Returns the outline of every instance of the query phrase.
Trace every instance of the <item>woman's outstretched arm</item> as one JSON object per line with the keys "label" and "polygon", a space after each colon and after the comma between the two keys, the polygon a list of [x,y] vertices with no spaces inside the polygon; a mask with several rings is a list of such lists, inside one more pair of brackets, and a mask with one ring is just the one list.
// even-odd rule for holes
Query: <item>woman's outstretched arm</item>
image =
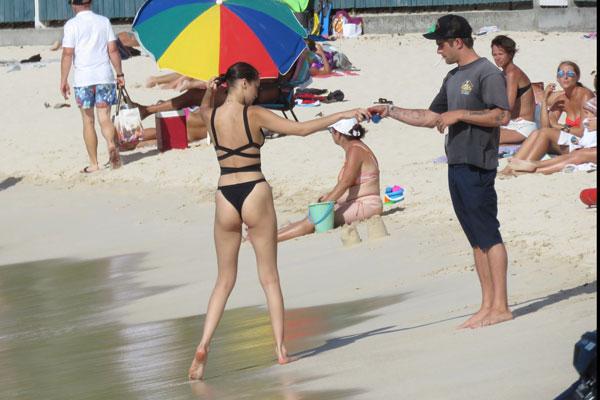
{"label": "woman's outstretched arm", "polygon": [[280,117],[271,111],[255,105],[252,109],[255,119],[261,128],[265,128],[270,131],[293,136],[306,136],[325,129],[343,119],[356,118],[358,122],[370,119],[371,115],[366,109],[355,109],[343,112],[339,112],[325,117],[304,122],[296,122]]}

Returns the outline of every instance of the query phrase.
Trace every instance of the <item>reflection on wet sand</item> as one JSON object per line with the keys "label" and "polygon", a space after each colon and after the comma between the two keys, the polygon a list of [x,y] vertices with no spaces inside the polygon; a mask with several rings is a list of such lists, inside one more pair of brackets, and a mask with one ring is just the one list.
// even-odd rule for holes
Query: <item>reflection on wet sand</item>
{"label": "reflection on wet sand", "polygon": [[[246,307],[226,311],[213,341],[206,375],[207,383],[189,383],[186,379],[187,370],[201,332],[202,318],[191,317],[130,326],[117,322],[111,310],[126,302],[172,289],[168,287],[141,288],[133,279],[142,255],[130,255],[89,261],[51,260],[0,267],[0,399],[29,399],[34,398],[57,399],[73,398],[80,399],[257,399],[266,400],[349,399],[362,392],[359,388],[312,391],[303,389],[307,384],[322,377],[291,376],[282,369],[267,369],[275,364],[274,344],[267,312],[263,307]],[[332,333],[372,318],[368,313],[402,300],[402,295],[290,310],[286,317],[290,352],[306,357],[354,342],[361,335],[330,339]]]}

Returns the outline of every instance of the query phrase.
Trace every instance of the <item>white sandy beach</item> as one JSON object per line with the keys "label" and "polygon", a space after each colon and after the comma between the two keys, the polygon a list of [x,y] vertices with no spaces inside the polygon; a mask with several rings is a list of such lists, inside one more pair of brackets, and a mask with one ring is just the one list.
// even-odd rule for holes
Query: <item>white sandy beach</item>
{"label": "white sandy beach", "polygon": [[[502,233],[509,252],[509,300],[517,318],[504,324],[474,331],[457,331],[453,328],[478,308],[479,288],[469,246],[454,216],[447,188],[446,165],[432,162],[443,154],[443,137],[435,131],[410,127],[391,121],[368,125],[367,141],[380,161],[383,185],[401,184],[407,191],[407,200],[383,218],[391,236],[370,242],[363,225],[358,227],[364,242],[351,248],[343,248],[338,230],[281,244],[279,262],[287,308],[292,309],[355,301],[381,296],[403,295],[352,324],[315,339],[316,346],[328,343],[320,353],[287,366],[269,368],[264,374],[290,384],[291,390],[353,389],[352,399],[552,399],[578,377],[572,366],[573,345],[585,331],[596,329],[597,210],[587,208],[578,200],[580,190],[596,186],[597,173],[560,173],[550,176],[529,175],[497,182]],[[144,298],[119,302],[111,312],[113,318],[129,325],[204,314],[216,271],[212,236],[213,196],[219,171],[213,149],[204,144],[162,154],[151,148],[123,154],[124,168],[85,176],[78,172],[87,164],[77,108],[44,108],[62,102],[59,92],[59,62],[52,62],[40,69],[29,66],[8,74],[8,67],[0,67],[2,125],[0,132],[0,216],[5,228],[0,231],[0,265],[59,258],[91,259],[142,253],[141,268],[135,278],[143,287],[168,286],[172,288]],[[416,34],[388,36],[370,36],[334,43],[361,69],[360,76],[315,79],[311,87],[342,90],[349,101],[313,108],[295,108],[300,120],[345,109],[368,105],[382,96],[404,107],[428,107],[449,68],[435,52],[435,45]],[[307,204],[332,187],[344,157],[325,132],[305,139],[285,138],[268,141],[263,151],[263,169],[274,190],[280,224],[304,215]],[[583,33],[536,33],[508,32],[521,48],[515,62],[535,81],[554,82],[555,67],[565,58],[579,63],[584,84],[592,88],[591,70],[597,67],[596,41],[582,38]],[[241,252],[238,283],[227,309],[264,304],[264,298],[257,280],[251,247],[244,245]],[[158,72],[151,58],[139,57],[123,62],[130,94],[135,101],[148,104],[178,93],[142,88],[147,77]],[[23,59],[40,52],[44,60],[59,60],[60,54],[41,47],[0,48],[0,60]],[[490,34],[476,39],[478,54],[489,57]],[[100,139],[100,161],[108,158]],[[148,118],[144,125],[154,126],[154,119]]]}

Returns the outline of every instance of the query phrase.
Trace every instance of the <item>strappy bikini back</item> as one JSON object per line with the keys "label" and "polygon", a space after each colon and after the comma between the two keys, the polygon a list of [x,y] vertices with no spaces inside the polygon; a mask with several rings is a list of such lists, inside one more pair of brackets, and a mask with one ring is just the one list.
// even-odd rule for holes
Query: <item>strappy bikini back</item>
{"label": "strappy bikini back", "polygon": [[[257,143],[253,140],[248,119],[248,106],[245,106],[243,112],[244,127],[248,143],[235,148],[223,146],[219,141],[218,134],[215,125],[215,120],[217,109],[214,107],[211,118],[211,128],[218,160],[221,167],[221,175],[225,175],[242,172],[261,172],[260,155],[260,149],[264,143],[264,133],[262,143]],[[236,161],[240,158],[260,160],[253,164],[238,166]],[[222,165],[225,163],[235,165]]]}

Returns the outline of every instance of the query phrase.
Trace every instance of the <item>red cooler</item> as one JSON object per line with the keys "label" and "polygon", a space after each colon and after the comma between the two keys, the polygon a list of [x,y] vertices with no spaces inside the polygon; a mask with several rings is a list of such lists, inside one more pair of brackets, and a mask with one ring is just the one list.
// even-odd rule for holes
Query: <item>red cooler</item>
{"label": "red cooler", "polygon": [[186,122],[186,118],[183,110],[178,111],[173,111],[156,113],[156,127],[157,147],[160,152],[164,152],[173,149],[188,149],[188,144]]}

